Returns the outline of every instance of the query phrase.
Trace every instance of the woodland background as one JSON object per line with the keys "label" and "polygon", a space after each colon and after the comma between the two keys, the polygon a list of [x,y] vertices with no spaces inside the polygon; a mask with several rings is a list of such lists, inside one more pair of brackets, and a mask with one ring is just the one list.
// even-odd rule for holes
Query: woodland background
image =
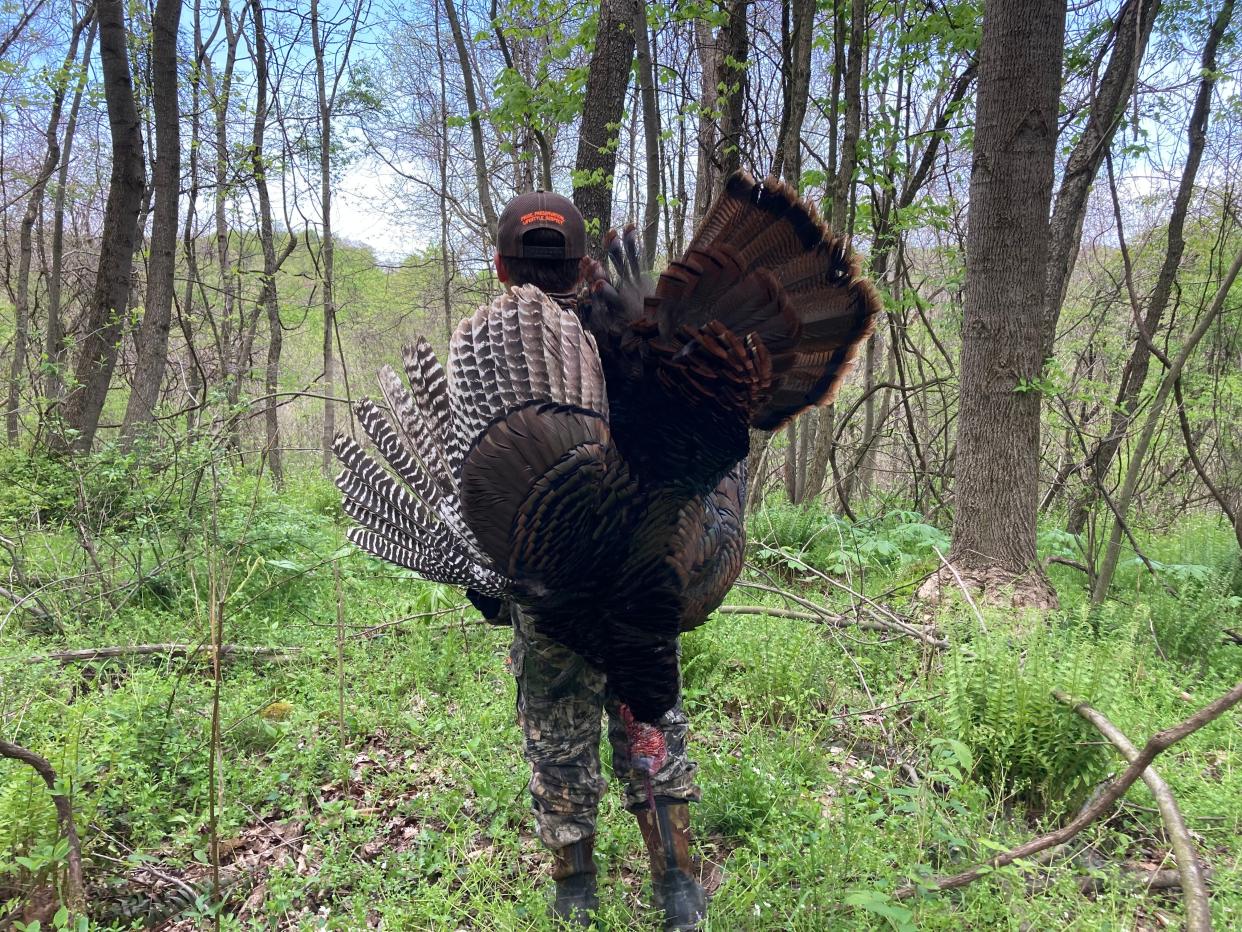
{"label": "woodland background", "polygon": [[[1242,785],[1236,713],[1224,714],[1161,759],[1212,887],[1196,900],[1179,845],[1150,787],[1043,860],[1017,863],[953,896],[909,893],[1073,815],[1120,759],[1053,691],[1091,701],[1137,742],[1237,683],[1242,639],[1242,288],[1241,284],[1242,59],[1234,1],[1089,0],[1074,5],[870,0],[324,3],[21,0],[0,6],[0,353],[5,381],[0,514],[0,751],[0,846],[0,923],[299,927],[538,928],[544,914],[500,632],[474,625],[458,594],[390,571],[345,546],[328,447],[336,431],[354,431],[348,402],[370,393],[374,370],[420,331],[443,350],[453,324],[499,288],[490,268],[497,214],[512,195],[541,186],[574,195],[593,231],[636,222],[653,270],[680,254],[723,178],[737,168],[784,177],[845,234],[885,298],[882,319],[838,401],[752,443],[751,560],[731,604],[686,643],[686,680],[705,785],[701,837],[728,874],[715,902],[723,927],[1156,927],[1176,921],[1237,924]],[[613,804],[602,851],[614,926],[648,923],[637,839]],[[1017,75],[1035,75],[1043,100],[1023,99]],[[984,184],[971,167],[1012,158]],[[1040,41],[1014,43],[1023,21]]]}

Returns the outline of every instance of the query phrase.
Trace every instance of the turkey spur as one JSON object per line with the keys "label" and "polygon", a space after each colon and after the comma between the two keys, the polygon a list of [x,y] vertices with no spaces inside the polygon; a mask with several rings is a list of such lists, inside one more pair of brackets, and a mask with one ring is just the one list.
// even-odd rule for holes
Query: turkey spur
{"label": "turkey spur", "polygon": [[603,670],[618,696],[640,721],[653,722],[674,705],[678,690],[677,636],[703,622],[722,600],[741,569],[745,542],[743,525],[749,428],[776,429],[805,408],[830,402],[873,324],[880,302],[843,242],[783,182],[733,175],[702,221],[687,252],[650,285],[640,268],[634,230],[606,238],[613,277],[596,260],[584,259],[577,298],[569,311],[530,284],[513,288],[459,324],[451,340],[447,372],[421,337],[403,353],[408,388],[390,366],[380,370],[379,381],[391,418],[368,400],[356,406],[358,419],[391,473],[343,435],[336,442],[345,512],[359,524],[348,535],[358,547],[434,581],[462,586],[479,596],[516,602],[541,631]]}

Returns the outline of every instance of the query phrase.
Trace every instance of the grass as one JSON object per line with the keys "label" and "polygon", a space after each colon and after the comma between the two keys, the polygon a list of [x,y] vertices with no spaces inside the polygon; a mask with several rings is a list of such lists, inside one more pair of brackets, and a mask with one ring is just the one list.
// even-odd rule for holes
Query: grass
{"label": "grass", "polygon": [[[333,488],[323,480],[299,475],[283,493],[245,476],[219,476],[190,500],[188,486],[153,474],[132,487],[109,475],[84,489],[102,571],[90,576],[67,502],[43,495],[44,483],[28,465],[21,486],[0,505],[23,536],[24,574],[33,581],[87,575],[43,592],[61,627],[13,612],[0,633],[0,734],[48,756],[73,797],[85,846],[93,928],[199,927],[210,919],[212,675],[202,659],[156,657],[64,666],[29,659],[65,647],[205,639],[209,580],[226,593],[224,639],[298,650],[283,663],[230,658],[221,683],[217,830],[225,891],[221,928],[545,929],[549,859],[533,836],[504,630],[471,622],[450,589],[422,583],[344,547]],[[1002,614],[990,612],[985,636],[968,610],[947,616],[953,649],[938,657],[917,643],[761,616],[719,616],[684,639],[685,687],[703,796],[694,824],[705,853],[724,864],[725,880],[711,904],[713,929],[1143,929],[1182,912],[1177,895],[1143,894],[1113,882],[1089,898],[1077,890],[1089,852],[1110,876],[1120,863],[1170,866],[1158,817],[1145,788],[1132,789],[1118,815],[1080,835],[1072,854],[1044,868],[1008,869],[954,894],[896,904],[890,893],[911,880],[962,868],[1040,831],[1118,764],[1117,758],[1046,694],[1056,686],[1090,698],[1137,742],[1221,692],[1242,673],[1242,648],[1219,643],[1219,628],[1239,620],[1228,533],[1191,518],[1152,548],[1162,565],[1183,567],[1173,597],[1127,566],[1113,601],[1093,612],[1073,569],[1052,567],[1064,607],[1015,644]],[[849,525],[772,506],[751,524],[759,566],[817,601],[849,606],[798,568],[802,559],[875,594],[914,580],[933,567],[939,532],[900,512]],[[1238,926],[1242,913],[1242,750],[1236,712],[1198,733],[1159,761],[1215,874],[1213,911],[1220,928]],[[47,893],[62,859],[49,797],[28,767],[0,760],[0,916]],[[656,929],[640,837],[614,788],[602,803],[598,844],[603,928]],[[334,562],[339,573],[346,629],[338,678]],[[756,604],[757,593],[738,589],[730,601]]]}

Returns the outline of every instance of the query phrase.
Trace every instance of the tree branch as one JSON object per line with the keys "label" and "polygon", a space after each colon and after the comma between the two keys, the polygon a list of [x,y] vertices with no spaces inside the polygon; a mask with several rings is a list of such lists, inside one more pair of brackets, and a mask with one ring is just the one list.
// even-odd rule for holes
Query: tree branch
{"label": "tree branch", "polygon": [[[1153,768],[1148,767],[1140,774],[1156,801],[1174,853],[1186,904],[1187,932],[1204,932],[1211,929],[1211,914],[1208,895],[1199,858],[1186,826],[1184,819],[1169,787]],[[1057,689],[1053,694],[1056,700],[1070,706],[1079,715],[1099,730],[1117,749],[1128,762],[1133,763],[1140,754],[1124,733],[1104,715],[1086,702],[1073,699]]]}
{"label": "tree branch", "polygon": [[57,813],[57,817],[62,833],[68,844],[67,862],[68,872],[66,903],[72,911],[80,910],[84,902],[84,889],[80,842],[75,827],[72,806],[68,797],[57,791],[57,779],[55,771],[47,759],[15,743],[0,740],[0,757],[21,761],[34,769],[47,786]]}
{"label": "tree branch", "polygon": [[[1018,847],[997,855],[986,862],[961,873],[933,881],[930,888],[936,891],[950,890],[966,886],[997,869],[1067,841],[1112,809],[1117,800],[1136,782],[1154,759],[1165,750],[1216,719],[1242,700],[1242,680],[1227,692],[1179,724],[1152,736],[1124,772],[1107,786],[1101,794],[1064,827],[1037,837]],[[899,900],[913,898],[925,888],[921,885],[908,885],[897,890],[894,895]]]}

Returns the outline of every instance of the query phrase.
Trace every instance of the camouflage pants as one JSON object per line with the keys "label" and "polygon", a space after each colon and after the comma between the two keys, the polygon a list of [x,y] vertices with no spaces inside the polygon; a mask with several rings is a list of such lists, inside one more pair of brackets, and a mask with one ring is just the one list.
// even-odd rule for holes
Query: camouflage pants
{"label": "camouflage pants", "polygon": [[[647,802],[647,788],[642,775],[630,766],[628,739],[619,712],[619,702],[609,689],[604,674],[572,651],[537,633],[526,617],[513,606],[514,639],[510,655],[517,686],[517,718],[525,739],[525,756],[533,769],[529,785],[539,836],[547,847],[557,849],[594,834],[598,803],[607,784],[602,775],[600,761],[601,713],[607,711],[613,777],[625,782],[627,807],[635,808]],[[680,701],[658,723],[668,749],[668,758],[652,780],[653,795],[681,802],[698,801],[702,793],[693,780],[697,765],[686,756],[688,721]]]}

